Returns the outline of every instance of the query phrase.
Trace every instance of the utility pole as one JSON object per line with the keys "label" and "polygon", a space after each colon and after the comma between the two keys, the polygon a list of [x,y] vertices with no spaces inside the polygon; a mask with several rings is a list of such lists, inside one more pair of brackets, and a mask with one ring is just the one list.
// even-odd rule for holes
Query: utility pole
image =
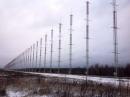
{"label": "utility pole", "polygon": [[71,13],[70,18],[70,41],[69,46],[70,44],[69,53],[69,74],[71,74],[72,68],[72,31],[73,19],[73,15]]}
{"label": "utility pole", "polygon": [[61,28],[62,24],[60,22],[59,24],[59,49],[58,47],[59,52],[58,55],[59,53],[58,58],[58,73],[60,73],[60,69],[61,61]]}
{"label": "utility pole", "polygon": [[86,4],[86,81],[87,79],[88,74],[89,72],[89,68],[88,70],[89,66],[89,1],[87,1]]}
{"label": "utility pole", "polygon": [[116,0],[113,0],[113,33],[114,47],[114,61],[115,69],[114,76],[117,77],[118,77],[118,53],[119,55],[118,50],[118,42],[117,29],[117,12],[116,5],[117,7],[116,2]]}
{"label": "utility pole", "polygon": [[47,42],[47,33],[45,36],[45,47],[44,51],[45,49],[44,54],[44,72],[45,74],[46,62],[46,54]]}
{"label": "utility pole", "polygon": [[40,40],[40,53],[39,66],[39,73],[41,69],[41,63],[42,51],[42,37]]}
{"label": "utility pole", "polygon": [[53,28],[51,31],[51,49],[50,62],[50,73],[52,73],[52,65],[53,53]]}

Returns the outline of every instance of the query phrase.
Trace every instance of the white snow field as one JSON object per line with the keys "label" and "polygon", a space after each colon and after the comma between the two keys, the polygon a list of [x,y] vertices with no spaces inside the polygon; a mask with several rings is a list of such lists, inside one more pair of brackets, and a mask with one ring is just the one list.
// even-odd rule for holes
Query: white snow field
{"label": "white snow field", "polygon": [[[130,88],[130,79],[128,78],[119,78],[121,79],[117,78],[104,77],[94,76],[87,76],[87,80],[90,81],[91,81],[104,84],[109,84],[117,86],[119,85],[119,79],[121,83],[123,86],[129,86]],[[27,73],[36,74],[37,75],[41,75],[47,77],[53,77],[64,78],[71,79],[82,80],[86,80],[86,76],[80,75],[75,75],[61,74],[47,73],[41,73],[29,72],[25,72]]]}
{"label": "white snow field", "polygon": [[22,97],[27,95],[27,92],[19,91],[14,91],[11,90],[7,91],[7,93],[8,97]]}
{"label": "white snow field", "polygon": [[45,95],[39,96],[41,95],[29,95],[29,91],[15,91],[12,89],[13,90],[9,89],[11,90],[7,90],[7,97],[50,97],[52,96]]}

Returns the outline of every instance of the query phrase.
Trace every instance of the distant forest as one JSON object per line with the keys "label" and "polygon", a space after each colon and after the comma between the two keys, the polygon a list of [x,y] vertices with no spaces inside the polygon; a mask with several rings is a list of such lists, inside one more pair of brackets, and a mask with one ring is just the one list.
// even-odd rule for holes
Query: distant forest
{"label": "distant forest", "polygon": [[[102,66],[97,64],[95,65],[90,67],[89,69],[89,73],[90,75],[94,75],[107,76],[114,76],[115,67],[113,66],[107,66],[109,65]],[[120,77],[130,77],[130,64],[128,64],[124,67],[121,66],[117,68],[117,72],[118,70],[117,75]]]}
{"label": "distant forest", "polygon": [[[88,72],[89,75],[100,76],[109,76],[110,77],[114,76],[115,67],[114,66],[104,65],[94,64],[96,65],[91,65],[93,66],[89,67]],[[130,64],[127,64],[127,65],[123,67],[123,66],[118,67],[117,69],[117,73],[118,77],[130,77]],[[72,70],[72,74],[83,74],[84,76],[86,69],[84,68],[73,68]]]}
{"label": "distant forest", "polygon": [[[88,74],[90,75],[97,76],[105,76],[110,77],[114,76],[115,67],[114,66],[104,65],[95,64],[95,65],[90,66],[88,70]],[[118,77],[130,77],[130,63],[128,64],[127,65],[123,67],[123,66],[118,67],[118,74],[117,72]],[[72,68],[71,70],[71,74],[74,74],[85,75],[86,69],[87,68]],[[37,72],[44,72],[44,68],[36,69],[29,68],[25,70],[32,72],[34,71]],[[69,70],[69,68],[60,68],[60,73],[64,74],[68,74]],[[51,69],[52,71],[51,73],[56,73],[58,72],[58,68],[53,68]],[[46,68],[45,71],[46,73],[50,73],[50,69],[51,68]]]}

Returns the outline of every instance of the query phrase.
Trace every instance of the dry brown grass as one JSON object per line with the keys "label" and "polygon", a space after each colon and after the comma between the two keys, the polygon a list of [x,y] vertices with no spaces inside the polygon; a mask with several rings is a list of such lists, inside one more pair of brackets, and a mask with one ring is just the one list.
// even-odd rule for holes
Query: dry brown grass
{"label": "dry brown grass", "polygon": [[31,95],[35,94],[42,95],[46,94],[46,95],[50,94],[55,95],[52,97],[130,97],[130,87],[125,87],[122,83],[121,85],[117,87],[107,84],[101,84],[89,81],[88,82],[84,81],[73,80],[69,81],[63,78],[55,78],[37,77],[32,77],[32,76],[30,77],[12,78],[4,78],[0,80],[0,90],[6,89],[7,88],[11,86],[12,87],[16,87],[20,90],[26,90],[31,91],[30,94]]}

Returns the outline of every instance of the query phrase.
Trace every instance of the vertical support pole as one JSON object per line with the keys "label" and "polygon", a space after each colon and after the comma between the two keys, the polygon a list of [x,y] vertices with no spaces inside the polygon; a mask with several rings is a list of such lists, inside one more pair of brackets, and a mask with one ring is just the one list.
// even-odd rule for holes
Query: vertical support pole
{"label": "vertical support pole", "polygon": [[17,64],[18,68],[18,72],[19,70],[20,60],[19,56],[21,55],[19,55],[17,59],[18,61],[18,66]]}
{"label": "vertical support pole", "polygon": [[51,31],[51,49],[50,62],[50,73],[52,73],[52,65],[53,53],[53,28]]}
{"label": "vertical support pole", "polygon": [[115,69],[114,76],[117,77],[118,77],[118,42],[117,29],[117,12],[116,8],[117,4],[116,6],[116,0],[113,0],[113,33],[114,47],[114,61]]}
{"label": "vertical support pole", "polygon": [[24,71],[24,51],[22,54],[22,71]]}
{"label": "vertical support pole", "polygon": [[88,70],[89,64],[89,1],[87,1],[86,4],[86,81],[87,79],[87,78],[89,71],[88,72],[89,68]]}
{"label": "vertical support pole", "polygon": [[17,67],[18,65],[18,69],[19,71],[19,67],[20,61],[19,56],[17,60],[18,60],[18,64]]}
{"label": "vertical support pole", "polygon": [[39,72],[41,72],[41,64],[42,66],[41,62],[42,52],[42,37],[40,40],[40,52],[39,65]]}
{"label": "vertical support pole", "polygon": [[72,68],[72,31],[73,19],[73,15],[71,13],[70,18],[70,42],[69,46],[70,44],[69,53],[69,74],[71,74]]}
{"label": "vertical support pole", "polygon": [[32,72],[34,72],[35,66],[35,57],[34,59],[35,53],[34,55],[35,49],[35,44],[33,44],[33,52],[32,65]]}
{"label": "vertical support pole", "polygon": [[28,72],[30,72],[30,48],[28,48]]}
{"label": "vertical support pole", "polygon": [[22,71],[23,61],[23,56],[22,58],[23,53],[21,53],[20,58],[21,62],[20,66],[21,64],[20,69],[20,71]]}
{"label": "vertical support pole", "polygon": [[26,49],[24,52],[24,72],[26,72]]}
{"label": "vertical support pole", "polygon": [[[27,57],[28,55],[27,60],[27,65],[30,65],[29,64],[29,47],[27,51]],[[29,73],[29,66],[28,66],[27,70]]]}
{"label": "vertical support pole", "polygon": [[58,55],[59,53],[58,58],[58,73],[60,73],[60,69],[61,61],[61,28],[62,24],[60,22],[59,24],[59,49],[58,47],[59,52]]}
{"label": "vertical support pole", "polygon": [[23,53],[23,73],[25,70],[25,50]]}
{"label": "vertical support pole", "polygon": [[35,66],[36,64],[35,68],[35,72],[37,72],[37,68],[38,62],[37,63],[38,59],[38,40],[36,43],[36,62]]}
{"label": "vertical support pole", "polygon": [[28,73],[30,70],[30,48],[28,48]]}
{"label": "vertical support pole", "polygon": [[31,70],[29,70],[31,73],[32,65],[31,67],[32,64],[32,60],[31,62],[32,58],[32,55],[31,57],[32,53],[32,45],[30,48],[30,68],[29,69]]}
{"label": "vertical support pole", "polygon": [[46,71],[45,72],[46,64],[46,54],[47,42],[47,33],[45,36],[45,47],[44,51],[45,49],[44,54],[44,74]]}
{"label": "vertical support pole", "polygon": [[113,0],[113,33],[114,47],[114,66],[115,64],[114,76],[115,78],[119,78],[118,85],[119,83],[118,89],[119,87],[119,94],[121,97],[121,83],[118,73],[119,75],[118,70],[118,64],[119,66],[118,61],[118,53],[119,55],[118,50],[118,37],[117,33],[118,35],[117,30],[117,9],[116,6],[117,6],[116,2],[117,4],[116,0]]}
{"label": "vertical support pole", "polygon": [[26,70],[25,70],[27,73],[27,67],[28,61],[28,57],[27,52],[28,54],[28,48],[26,51]]}
{"label": "vertical support pole", "polygon": [[23,53],[22,51],[21,58],[21,69],[19,70],[23,71],[23,63],[24,65],[23,60]]}

